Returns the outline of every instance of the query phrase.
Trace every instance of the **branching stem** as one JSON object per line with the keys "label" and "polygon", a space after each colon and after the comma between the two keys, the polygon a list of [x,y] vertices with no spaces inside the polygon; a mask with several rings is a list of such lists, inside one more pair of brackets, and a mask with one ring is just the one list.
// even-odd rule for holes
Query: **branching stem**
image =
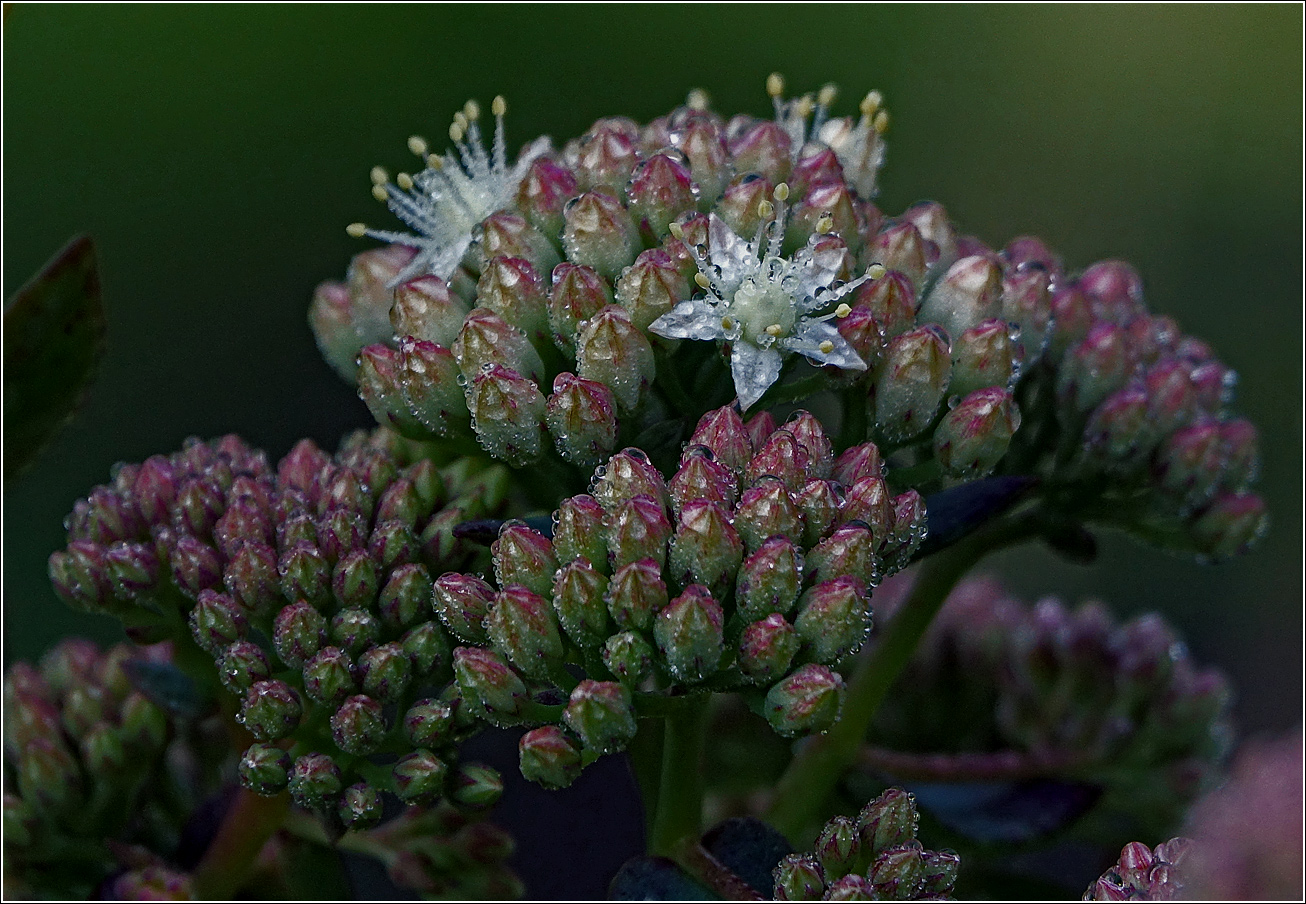
{"label": "branching stem", "polygon": [[701,816],[704,788],[703,773],[709,694],[681,698],[678,706],[666,716],[662,749],[661,769],[655,814],[649,848],[652,854],[675,857],[683,852],[685,844],[696,843],[701,831]]}

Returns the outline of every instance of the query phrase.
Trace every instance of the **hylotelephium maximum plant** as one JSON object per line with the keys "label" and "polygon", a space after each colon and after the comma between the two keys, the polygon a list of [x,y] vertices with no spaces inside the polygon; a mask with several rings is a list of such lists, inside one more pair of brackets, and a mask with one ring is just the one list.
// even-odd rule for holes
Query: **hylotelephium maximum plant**
{"label": "hylotelephium maximum plant", "polygon": [[[381,860],[393,882],[433,895],[502,897],[522,890],[506,864],[513,842],[485,818],[505,787],[495,769],[462,758],[463,743],[488,726],[516,733],[522,775],[550,789],[570,785],[599,757],[628,751],[646,801],[648,852],[614,877],[614,897],[923,898],[964,890],[971,858],[991,877],[1008,868],[993,852],[1070,839],[1120,851],[1125,830],[1166,834],[1216,777],[1229,740],[1224,679],[1192,665],[1172,631],[1155,615],[1118,626],[1103,607],[1026,606],[962,579],[989,552],[1038,539],[1078,559],[1092,556],[1092,528],[1109,527],[1209,560],[1243,553],[1266,528],[1264,505],[1255,493],[1256,429],[1230,412],[1232,375],[1206,345],[1146,309],[1139,275],[1119,260],[1071,271],[1039,238],[1019,237],[998,250],[959,232],[939,204],[921,203],[890,219],[874,205],[889,118],[876,91],[850,116],[832,116],[835,88],[791,99],[772,75],[773,118],[720,117],[701,91],[650,124],[611,116],[559,148],[539,137],[509,163],[501,97],[488,150],[474,101],[455,115],[446,154],[414,136],[416,175],[372,169],[373,192],[412,232],[349,225],[349,234],[384,242],[354,258],[345,280],[319,286],[308,317],[326,360],[364,399],[379,425],[328,454],[305,440],[277,465],[233,436],[119,467],[68,516],[68,546],[49,558],[53,586],[75,608],[116,616],[145,653],[67,647],[35,668],[16,664],[6,677],[6,881],[24,892],[102,888],[211,896],[295,889],[295,862],[346,851]],[[208,718],[231,751],[207,780],[240,782],[198,857],[179,841],[187,813],[150,775],[178,779],[175,760],[215,755],[193,741]],[[996,830],[976,786],[1013,797],[1029,814]],[[102,848],[64,873],[89,800]],[[148,826],[103,801],[158,810]],[[925,833],[957,849],[927,850],[916,837],[923,812]],[[730,768],[730,750],[747,749],[745,776]],[[1123,888],[1122,872],[1093,888]],[[1169,888],[1153,874],[1136,888]]]}

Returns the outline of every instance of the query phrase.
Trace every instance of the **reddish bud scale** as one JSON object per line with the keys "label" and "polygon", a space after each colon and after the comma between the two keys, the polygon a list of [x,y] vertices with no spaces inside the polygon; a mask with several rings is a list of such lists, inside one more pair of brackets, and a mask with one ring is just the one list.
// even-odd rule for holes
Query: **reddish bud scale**
{"label": "reddish bud scale", "polygon": [[674,680],[679,683],[697,683],[711,676],[716,670],[723,654],[723,627],[724,617],[721,607],[705,586],[692,585],[658,613],[654,626],[654,636],[667,668]]}
{"label": "reddish bud scale", "polygon": [[772,613],[763,619],[749,624],[744,630],[739,640],[737,661],[740,669],[748,679],[756,683],[768,684],[784,676],[798,651],[800,643],[797,633],[780,613]]}
{"label": "reddish bud scale", "polygon": [[766,695],[765,714],[773,729],[785,738],[827,730],[838,718],[844,695],[844,682],[840,676],[823,665],[809,664],[803,666],[771,688]]}
{"label": "reddish bud scale", "polygon": [[581,379],[570,373],[561,373],[554,381],[552,395],[547,399],[545,419],[549,432],[560,455],[584,471],[590,470],[612,453],[615,446],[618,428],[616,399],[611,390],[602,383]]}
{"label": "reddish bud scale", "polygon": [[683,453],[681,466],[670,480],[668,487],[673,512],[679,517],[686,504],[695,500],[710,501],[728,510],[733,508],[736,498],[737,487],[734,475],[728,467],[717,461],[711,450],[705,446],[691,446]]}
{"label": "reddish bud scale", "polygon": [[702,446],[710,449],[718,462],[736,473],[741,473],[752,457],[753,446],[751,438],[738,411],[733,406],[726,406],[708,412],[701,417],[689,442],[689,447]]}
{"label": "reddish bud scale", "polygon": [[799,603],[799,614],[793,623],[806,655],[817,662],[835,664],[860,649],[870,631],[871,621],[871,608],[864,584],[855,577],[846,576],[823,582],[805,593]]}
{"label": "reddish bud scale", "polygon": [[813,458],[808,452],[788,430],[780,429],[773,432],[757,446],[757,451],[745,468],[745,484],[755,484],[765,475],[779,478],[790,490],[798,490],[808,481],[813,464]]}
{"label": "reddish bud scale", "polygon": [[587,679],[581,681],[572,692],[563,716],[564,724],[579,736],[585,747],[600,754],[613,752],[623,749],[635,735],[636,729],[635,715],[629,692],[617,682],[600,682]]}
{"label": "reddish bud scale", "polygon": [[660,566],[665,563],[667,543],[672,533],[672,526],[663,507],[649,495],[639,495],[625,502],[609,514],[608,521],[607,545],[609,553],[609,564],[614,570],[636,561],[652,559]]}
{"label": "reddish bud scale", "polygon": [[539,354],[522,331],[489,308],[477,307],[467,315],[460,332],[451,349],[465,380],[474,380],[484,375],[491,365],[498,365],[537,381],[542,378],[545,368]]}
{"label": "reddish bud scale", "polygon": [[547,600],[523,586],[510,583],[497,595],[486,619],[487,633],[497,649],[505,654],[519,670],[531,677],[546,678],[552,665],[560,663],[564,650],[553,612]]}
{"label": "reddish bud scale", "polygon": [[560,264],[553,272],[548,308],[548,316],[555,343],[563,352],[575,356],[575,337],[581,323],[587,322],[606,306],[613,303],[613,294],[608,284],[594,269],[567,261]]}
{"label": "reddish bud scale", "polygon": [[739,570],[736,585],[736,608],[746,618],[752,620],[761,618],[771,613],[789,615],[798,596],[802,581],[802,557],[793,542],[783,537],[772,537],[761,544],[758,549],[744,560]]}
{"label": "reddish bud scale", "polygon": [[668,234],[668,226],[681,214],[694,208],[697,195],[688,167],[683,162],[665,153],[658,153],[647,158],[637,165],[626,191],[631,215],[641,228],[657,240]]}
{"label": "reddish bud scale", "polygon": [[614,621],[618,627],[628,630],[648,630],[652,626],[654,616],[666,606],[669,598],[667,588],[661,577],[661,565],[654,559],[642,559],[617,569],[614,573],[605,596],[605,602]]}
{"label": "reddish bud scale", "polygon": [[563,223],[562,211],[565,202],[577,194],[578,185],[575,175],[569,169],[546,157],[541,157],[533,161],[517,191],[517,204],[531,224],[545,236],[555,236],[560,233]]}

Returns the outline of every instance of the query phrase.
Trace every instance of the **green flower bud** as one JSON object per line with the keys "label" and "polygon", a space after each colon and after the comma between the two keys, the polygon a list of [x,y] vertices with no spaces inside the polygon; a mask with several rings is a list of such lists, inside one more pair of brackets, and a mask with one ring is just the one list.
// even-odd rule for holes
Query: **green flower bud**
{"label": "green flower bud", "polygon": [[449,702],[428,698],[419,701],[412,705],[404,716],[404,726],[405,736],[414,747],[431,748],[441,747],[452,740],[455,727],[455,707]]}
{"label": "green flower bud", "polygon": [[507,521],[501,528],[498,537],[491,546],[496,580],[502,589],[511,584],[517,584],[540,596],[547,596],[552,590],[553,576],[559,565],[550,540],[520,521]]}
{"label": "green flower bud", "polygon": [[378,619],[364,608],[347,608],[340,611],[332,618],[330,629],[331,640],[347,652],[355,656],[372,646],[379,638],[381,631],[381,625]]}
{"label": "green flower bud", "polygon": [[831,901],[872,901],[880,899],[876,889],[871,881],[867,877],[856,874],[842,876],[831,884],[825,894],[824,900]]}
{"label": "green flower bud", "polygon": [[57,551],[50,556],[48,571],[54,588],[60,597],[72,607],[85,611],[95,611],[107,601],[111,592],[101,548],[93,543],[81,540],[70,543],[66,550]]}
{"label": "green flower bud", "polygon": [[81,774],[77,763],[59,738],[36,737],[22,747],[17,769],[18,791],[24,801],[47,817],[56,817],[75,808],[81,800],[83,791]]}
{"label": "green flower bud", "polygon": [[547,677],[551,668],[561,662],[564,650],[552,609],[546,599],[519,584],[509,584],[497,595],[486,619],[487,631],[497,650],[505,654],[523,674],[542,679]]}
{"label": "green flower bud", "polygon": [[798,636],[794,629],[780,613],[772,613],[763,619],[748,625],[744,630],[739,641],[738,664],[742,672],[753,682],[767,684],[777,680],[787,673],[800,644]]}
{"label": "green flower bud", "polygon": [[522,330],[536,347],[545,347],[550,342],[546,288],[543,280],[528,261],[513,257],[497,257],[489,260],[479,279],[476,296],[478,303],[498,314],[503,320]]}
{"label": "green flower bud", "polygon": [[[170,556],[170,565],[173,581],[185,595],[195,599],[202,590],[218,588],[222,583],[223,574],[219,554],[210,546],[192,536],[182,535],[177,538]],[[248,610],[251,597],[247,593],[258,588],[242,581],[238,588],[242,592],[237,593],[229,582],[227,589],[237,604]],[[102,558],[93,563],[87,560],[86,567],[96,564],[102,568]],[[241,572],[242,579],[250,576],[247,569]],[[107,585],[107,579],[101,570],[98,574]],[[237,573],[232,571],[233,583],[237,578]],[[84,580],[90,580],[93,575],[89,574]],[[68,552],[74,553],[71,543]],[[251,601],[258,602],[256,595]]]}
{"label": "green flower bud", "polygon": [[922,855],[924,870],[923,893],[927,895],[948,895],[952,893],[960,868],[960,857],[952,850],[934,851],[926,850]]}
{"label": "green flower bud", "polygon": [[611,390],[621,411],[626,412],[635,410],[655,376],[656,368],[652,348],[645,334],[636,328],[625,309],[615,305],[609,305],[578,329],[576,344],[577,373],[579,377],[604,384]]}
{"label": "green flower bud", "polygon": [[111,782],[117,774],[121,773],[127,761],[127,752],[124,748],[120,734],[111,726],[103,723],[92,727],[80,739],[78,746],[82,762],[89,775],[102,781]]}
{"label": "green flower bud", "polygon": [[301,601],[281,610],[274,620],[273,639],[278,658],[293,668],[300,668],[315,655],[326,641],[327,625],[325,617],[305,601]]}
{"label": "green flower bud", "polygon": [[[682,214],[695,209],[697,192],[686,164],[664,152],[646,158],[636,166],[626,191],[629,201],[631,215],[644,231],[658,239],[668,234],[668,226]],[[652,322],[663,311],[647,321]],[[646,328],[647,324],[641,324],[640,329]],[[635,268],[640,265],[637,258]]]}
{"label": "green flower bud", "polygon": [[742,473],[753,455],[753,445],[740,415],[732,406],[725,406],[705,413],[700,419],[689,441],[689,448],[704,446],[712,451],[717,461],[736,473]]}
{"label": "green flower bud", "polygon": [[592,380],[583,380],[569,373],[561,373],[555,378],[552,395],[547,399],[545,420],[556,447],[563,459],[586,471],[593,468],[611,454],[615,446],[618,428],[615,397],[606,385]]}
{"label": "green flower bud", "polygon": [[1012,380],[1016,361],[1011,327],[1006,320],[992,318],[972,327],[959,334],[953,344],[951,378],[948,390],[951,395],[965,396],[974,391],[991,387],[1007,387]]}
{"label": "green flower bud", "polygon": [[332,716],[330,721],[332,737],[337,747],[347,753],[360,756],[374,752],[383,741],[387,732],[387,726],[379,703],[364,694],[349,697]]}
{"label": "green flower bud", "polygon": [[646,631],[652,627],[654,616],[666,606],[669,598],[667,588],[661,577],[661,568],[658,562],[652,559],[643,559],[624,566],[614,573],[605,596],[605,602],[614,621],[621,629]]}
{"label": "green flower bud", "polygon": [[804,519],[802,511],[794,501],[785,483],[777,477],[763,477],[754,485],[743,491],[734,514],[734,524],[749,553],[758,551],[770,537],[781,537],[796,541],[801,540],[804,532]]}
{"label": "green flower bud", "polygon": [[792,674],[772,687],[765,698],[765,714],[773,729],[784,737],[815,733],[826,730],[837,721],[843,701],[845,686],[841,676],[822,665],[810,664],[801,667]]}
{"label": "green flower bud", "polygon": [[869,633],[871,625],[871,609],[864,583],[852,576],[845,576],[822,582],[805,593],[799,603],[799,612],[794,624],[798,637],[802,640],[805,653],[817,662],[831,664],[839,662],[860,649]]}
{"label": "green flower bud", "polygon": [[520,767],[522,776],[552,790],[569,786],[579,775],[582,768],[580,747],[557,726],[549,725],[526,732],[519,741]]}
{"label": "green flower bud", "polygon": [[424,566],[417,564],[405,564],[393,570],[380,594],[377,606],[381,622],[391,630],[402,630],[413,626],[422,621],[430,610],[433,588],[429,574]]}
{"label": "green flower bud", "polygon": [[393,771],[396,795],[406,804],[428,806],[434,803],[443,795],[448,766],[431,751],[422,749],[402,757],[394,764]]}
{"label": "green flower bud", "polygon": [[224,576],[224,583],[231,597],[248,611],[257,616],[269,614],[280,598],[280,581],[276,554],[269,546],[255,541],[244,544],[228,564]]}
{"label": "green flower bud", "polygon": [[857,864],[861,860],[862,848],[857,821],[845,816],[835,816],[824,826],[815,843],[815,853],[821,864],[824,874],[828,876],[839,876],[858,871]]}
{"label": "green flower bud", "polygon": [[[370,537],[367,550],[356,551],[373,563],[373,573],[362,572],[354,576],[341,577],[341,571],[337,568],[337,577],[341,581],[344,592],[357,594],[357,598],[363,599],[368,591],[375,601],[377,579],[392,569],[410,563],[416,556],[418,541],[412,527],[400,521],[379,521],[374,528]],[[350,591],[350,582],[368,582]]]}
{"label": "green flower bud", "polygon": [[333,594],[339,605],[347,609],[359,609],[370,608],[375,602],[379,586],[379,577],[377,564],[365,549],[357,549],[349,552],[337,562],[333,572],[332,583]]}
{"label": "green flower bud", "polygon": [[249,690],[254,684],[268,679],[271,673],[266,656],[257,645],[248,641],[239,641],[226,648],[219,664],[219,676],[224,686],[233,693],[239,694]]}
{"label": "green flower bud", "polygon": [[396,336],[428,341],[447,347],[456,339],[468,310],[467,305],[450,290],[447,281],[428,275],[411,279],[397,286],[394,291],[394,302],[389,313],[390,321]]}
{"label": "green flower bud", "polygon": [[556,515],[553,534],[554,549],[559,561],[567,562],[582,558],[589,562],[598,571],[608,574],[607,532],[604,509],[593,496],[579,495],[562,500]]}
{"label": "green flower bud", "polygon": [[632,687],[636,686],[653,673],[655,653],[651,645],[638,633],[631,631],[625,631],[610,636],[603,647],[602,656],[604,663],[610,672],[622,683]]}
{"label": "green flower bud", "polygon": [[[647,331],[650,324],[659,317],[669,312],[679,301],[690,296],[689,282],[664,249],[654,248],[641,253],[630,268],[623,272],[616,284],[616,301],[630,313],[631,321],[637,329]],[[665,235],[665,224],[660,231]]]}
{"label": "green flower bud", "polygon": [[489,261],[497,257],[512,257],[525,259],[540,273],[550,272],[559,261],[557,252],[550,240],[520,215],[506,210],[500,210],[486,218],[480,225],[479,252],[479,268],[484,271]]}
{"label": "green flower bud", "polygon": [[1111,323],[1102,322],[1092,327],[1084,338],[1066,353],[1058,373],[1058,392],[1064,401],[1080,411],[1089,412],[1112,392],[1124,386],[1136,367],[1135,355],[1125,330]]}
{"label": "green flower bud", "polygon": [[567,159],[574,159],[578,186],[585,189],[601,186],[617,191],[623,188],[629,179],[632,170],[639,158],[635,143],[636,127],[631,123],[629,131],[620,124],[607,124],[601,121],[590,128],[589,132],[568,148]]}
{"label": "green flower bud", "polygon": [[585,747],[600,754],[610,753],[623,749],[636,733],[635,715],[629,692],[620,683],[595,681],[587,679],[581,681],[572,692],[563,716],[564,724],[579,736]]}
{"label": "green flower bud", "polygon": [[288,782],[288,789],[295,804],[310,810],[318,810],[337,799],[344,787],[340,769],[331,757],[317,752],[298,757],[295,761]]}
{"label": "green flower bud", "polygon": [[537,384],[517,371],[499,364],[491,364],[475,375],[467,391],[468,407],[472,416],[472,426],[482,447],[492,455],[516,467],[521,467],[535,460],[543,451],[543,433],[546,402]]}
{"label": "green flower bud", "polygon": [[737,494],[736,480],[730,468],[715,460],[714,453],[705,446],[690,446],[682,456],[682,464],[670,481],[668,487],[673,512],[678,519],[687,503],[696,500],[710,501],[728,511],[734,510]]}
{"label": "green flower bud", "polygon": [[404,634],[400,640],[401,649],[411,662],[413,669],[413,680],[418,682],[442,672],[447,668],[451,660],[451,647],[443,630],[436,621],[429,621],[418,625]]}
{"label": "green flower bud", "polygon": [[877,855],[889,849],[906,843],[916,837],[918,820],[918,815],[912,795],[899,789],[891,788],[864,806],[858,817],[858,824],[865,849]]}
{"label": "green flower bud", "polygon": [[383,703],[392,702],[399,698],[411,682],[413,675],[412,661],[399,643],[391,642],[368,649],[358,657],[358,668],[362,690]]}
{"label": "green flower bud", "polygon": [[1243,553],[1268,530],[1268,517],[1263,499],[1254,494],[1219,494],[1208,508],[1191,524],[1189,531],[1196,547],[1202,554],[1214,560],[1224,559]]}
{"label": "green flower bud", "polygon": [[365,782],[360,782],[346,788],[337,807],[337,813],[344,828],[348,831],[363,831],[374,827],[379,824],[383,814],[383,803],[379,793]]}
{"label": "green flower bud", "polygon": [[773,871],[774,887],[773,896],[776,901],[821,901],[825,892],[824,875],[817,860],[810,855],[788,854],[782,858]]}
{"label": "green flower bud", "polygon": [[609,634],[608,613],[604,598],[609,581],[586,560],[582,558],[571,561],[558,571],[554,582],[553,605],[562,628],[573,641],[582,647],[591,648],[599,646]]}
{"label": "green flower bud", "polygon": [[769,120],[753,121],[728,140],[728,153],[733,157],[736,171],[757,173],[774,183],[784,180],[789,174],[791,166],[791,142],[789,136],[778,123]]}
{"label": "green flower bud", "polygon": [[808,579],[816,584],[847,575],[853,577],[864,585],[874,585],[879,580],[879,565],[876,553],[879,543],[870,528],[857,521],[840,527],[829,537],[818,544],[807,556]]}
{"label": "green flower bud", "polygon": [[759,212],[759,203],[771,201],[775,185],[758,173],[745,173],[735,177],[726,188],[713,210],[731,229],[737,236],[753,236],[764,221]]}
{"label": "green flower bud", "polygon": [[434,608],[443,623],[456,637],[470,643],[485,643],[488,638],[484,626],[484,621],[494,597],[494,591],[486,582],[475,576],[449,573],[438,578],[435,582]]}
{"label": "green flower bud", "polygon": [[650,558],[660,564],[665,563],[667,543],[671,535],[672,528],[662,505],[651,496],[641,495],[627,500],[611,511],[608,527],[607,540],[610,567],[617,569],[636,561]]}
{"label": "green flower bud", "polygon": [[549,306],[549,320],[555,343],[564,353],[574,357],[575,349],[575,338],[581,324],[587,322],[606,306],[613,303],[613,294],[606,281],[591,268],[578,265],[568,261],[559,265],[553,272]]}
{"label": "green flower bud", "polygon": [[615,279],[623,269],[631,264],[639,249],[639,235],[635,221],[613,194],[601,189],[588,192],[568,202],[564,208],[563,244],[569,261],[591,267],[607,279]]}
{"label": "green flower bud", "polygon": [[685,591],[657,614],[654,626],[654,636],[673,680],[679,683],[694,683],[704,680],[716,671],[724,651],[723,642],[723,613],[720,605],[712,596],[708,589],[699,585],[690,585]]}
{"label": "green flower bud", "polygon": [[256,743],[248,748],[242,756],[238,769],[241,786],[261,796],[272,796],[286,789],[292,767],[292,760],[287,752],[272,744]]}
{"label": "green flower bud", "polygon": [[119,600],[129,601],[157,586],[159,578],[160,566],[157,555],[148,544],[131,542],[117,542],[108,547],[104,555],[105,571],[112,591]]}
{"label": "green flower bud", "polygon": [[913,840],[899,847],[888,850],[876,857],[868,871],[868,877],[882,896],[894,899],[914,899],[920,894],[924,886],[925,870],[922,847],[918,841]]}
{"label": "green flower bud", "polygon": [[957,260],[933,287],[923,301],[917,316],[918,322],[939,324],[950,336],[960,336],[967,330],[989,320],[999,317],[1001,312],[1001,272],[997,265],[986,257],[977,255]]}
{"label": "green flower bud", "polygon": [[889,343],[875,381],[876,427],[891,441],[901,441],[921,433],[930,425],[949,384],[951,366],[948,336],[932,324],[905,332]]}
{"label": "green flower bud", "polygon": [[938,255],[938,249],[931,249],[917,227],[909,222],[900,222],[878,233],[866,253],[871,261],[879,263],[891,272],[890,276],[899,275],[913,287],[919,287]]}
{"label": "green flower bud", "polygon": [[[745,468],[744,480],[746,484],[756,484],[765,476],[779,478],[789,490],[798,490],[807,482],[813,462],[808,452],[788,430],[770,429],[765,439],[757,440],[757,451]],[[774,427],[773,420],[769,426]]]}
{"label": "green flower bud", "polygon": [[374,344],[363,348],[360,353],[357,374],[358,395],[365,403],[378,423],[395,430],[403,435],[419,438],[427,436],[427,431],[410,409],[403,391],[404,372],[402,353],[383,344]]}
{"label": "green flower bud", "polygon": [[827,480],[813,480],[808,482],[793,498],[803,517],[802,544],[808,547],[814,546],[829,533],[839,519],[841,508],[841,497],[834,484]]}
{"label": "green flower bud", "polygon": [[129,752],[151,754],[163,748],[168,738],[168,716],[160,707],[138,692],[132,692],[125,698],[120,709],[120,733],[124,744],[129,748]]}
{"label": "green flower bud", "polygon": [[464,392],[460,381],[463,373],[453,352],[442,344],[405,337],[400,340],[401,370],[400,388],[407,409],[425,429],[436,436],[445,437],[466,432],[470,417]]}
{"label": "green flower bud", "polygon": [[6,845],[20,851],[31,845],[34,835],[40,831],[41,824],[37,815],[27,803],[16,794],[6,792],[3,796],[3,835]]}
{"label": "green flower bud", "polygon": [[454,651],[454,673],[459,687],[472,712],[494,724],[511,724],[520,713],[522,708],[529,700],[528,692],[520,677],[494,651],[472,647],[457,647]]}
{"label": "green flower bud", "polygon": [[565,202],[578,194],[578,186],[574,173],[544,156],[533,161],[517,191],[517,205],[536,229],[546,236],[559,236],[563,226],[562,210]]}
{"label": "green flower bud", "polygon": [[494,806],[503,795],[504,787],[502,778],[498,772],[489,766],[474,763],[458,766],[450,780],[450,800],[461,807],[473,810],[483,810]]}
{"label": "green flower bud", "polygon": [[305,692],[310,699],[325,706],[337,706],[357,690],[357,683],[353,676],[352,661],[346,652],[337,647],[331,646],[322,649],[303,666],[303,681]]}
{"label": "green flower bud", "polygon": [[651,463],[645,453],[638,449],[627,448],[610,459],[606,466],[601,466],[595,473],[595,478],[591,491],[594,497],[606,512],[613,513],[626,502],[638,496],[648,496],[661,506],[665,506],[667,501],[667,488],[661,474]]}
{"label": "green flower bud", "polygon": [[903,273],[892,268],[883,276],[865,283],[854,292],[852,306],[855,311],[860,308],[866,310],[881,329],[885,342],[914,327],[917,303],[915,290],[910,279]]}
{"label": "green flower bud", "polygon": [[736,585],[736,606],[745,619],[756,620],[774,612],[786,615],[792,611],[802,583],[802,559],[795,545],[782,535],[764,541],[758,549],[744,560],[739,570]]}
{"label": "green flower bud", "polygon": [[730,521],[730,516],[715,503],[704,500],[695,500],[686,504],[682,511],[671,543],[668,567],[668,572],[673,581],[682,586],[701,584],[719,593],[725,590],[738,571],[743,555],[743,542]]}
{"label": "green flower bud", "polygon": [[274,740],[288,736],[297,728],[303,713],[303,706],[298,693],[285,682],[277,680],[265,680],[254,683],[248,690],[237,720],[259,740]]}

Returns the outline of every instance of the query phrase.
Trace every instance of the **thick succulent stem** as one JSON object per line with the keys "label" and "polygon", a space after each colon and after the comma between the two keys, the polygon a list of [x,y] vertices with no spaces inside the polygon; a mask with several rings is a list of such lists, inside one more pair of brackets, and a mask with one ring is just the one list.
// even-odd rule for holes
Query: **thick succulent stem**
{"label": "thick succulent stem", "polygon": [[881,630],[872,649],[859,662],[849,684],[840,719],[828,733],[812,738],[795,758],[779,781],[768,815],[768,821],[793,841],[806,841],[809,830],[821,822],[823,804],[845,771],[854,764],[874,714],[912,655],[931,622],[958,581],[986,554],[1029,538],[1037,532],[1037,520],[1029,513],[1002,519],[923,561],[910,594]]}
{"label": "thick succulent stem", "polygon": [[192,877],[198,899],[229,900],[251,874],[256,858],[269,838],[280,828],[290,807],[290,795],[282,794],[271,797],[262,797],[242,788],[227,811],[217,834]]}
{"label": "thick succulent stem", "polygon": [[701,815],[704,789],[703,764],[709,695],[703,694],[684,698],[665,719],[661,769],[654,822],[649,843],[650,853],[673,857],[682,852],[686,844],[696,842],[701,832]]}

